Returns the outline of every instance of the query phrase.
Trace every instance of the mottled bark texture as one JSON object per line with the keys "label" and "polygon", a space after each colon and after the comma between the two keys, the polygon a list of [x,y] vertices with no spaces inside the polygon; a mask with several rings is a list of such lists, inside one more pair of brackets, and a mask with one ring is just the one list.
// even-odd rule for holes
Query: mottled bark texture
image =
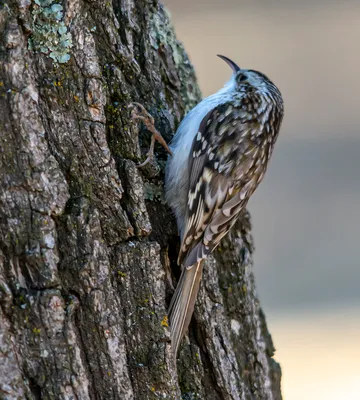
{"label": "mottled bark texture", "polygon": [[157,145],[157,161],[140,170],[136,165],[145,157],[150,135],[131,121],[128,106],[131,101],[141,102],[155,116],[157,126],[169,141],[184,113],[198,101],[200,96],[193,69],[181,45],[177,42],[167,14],[157,0],[66,0],[58,4],[53,0],[16,0],[0,6],[0,312],[0,398],[8,399],[280,399],[280,368],[272,359],[273,348],[255,292],[251,256],[253,249],[248,214],[207,264],[189,336],[182,345],[176,371],[173,364],[167,320],[167,309],[179,270],[175,263],[178,244],[174,219],[163,201],[163,174],[167,154]]}

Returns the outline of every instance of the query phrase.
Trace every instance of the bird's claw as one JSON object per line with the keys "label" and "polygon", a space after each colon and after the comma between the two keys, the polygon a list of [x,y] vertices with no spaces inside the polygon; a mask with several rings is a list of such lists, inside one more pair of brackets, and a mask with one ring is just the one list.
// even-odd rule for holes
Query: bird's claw
{"label": "bird's claw", "polygon": [[[149,124],[154,125],[154,121],[153,117],[149,114],[143,105],[137,102],[132,102],[128,107],[132,109],[131,114],[131,116],[133,120],[139,119],[143,121],[146,126]],[[136,108],[141,111],[139,113],[136,109]]]}
{"label": "bird's claw", "polygon": [[[149,151],[148,151],[146,160],[142,163],[137,166],[139,167],[143,167],[153,160],[154,156],[154,151],[155,141],[158,141],[165,149],[171,156],[172,153],[166,142],[162,136],[159,132],[155,127],[155,123],[154,118],[150,115],[142,104],[134,102],[129,105],[129,108],[132,108],[131,115],[132,120],[141,120],[147,128],[152,134],[151,142]],[[139,110],[141,111],[137,111],[136,108]]]}

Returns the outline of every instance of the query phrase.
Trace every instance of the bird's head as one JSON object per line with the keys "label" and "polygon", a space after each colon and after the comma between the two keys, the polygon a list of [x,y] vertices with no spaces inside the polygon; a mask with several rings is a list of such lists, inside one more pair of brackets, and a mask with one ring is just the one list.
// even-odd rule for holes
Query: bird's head
{"label": "bird's head", "polygon": [[262,73],[254,70],[242,69],[234,62],[230,59],[221,55],[217,55],[231,67],[233,74],[231,81],[234,89],[240,91],[249,90],[251,87],[260,90],[267,90],[268,85],[275,86],[270,80],[269,78]]}

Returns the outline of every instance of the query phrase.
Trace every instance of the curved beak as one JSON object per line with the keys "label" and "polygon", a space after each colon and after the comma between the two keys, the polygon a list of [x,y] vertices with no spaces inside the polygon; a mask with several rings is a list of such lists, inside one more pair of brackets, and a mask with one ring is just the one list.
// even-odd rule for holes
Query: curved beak
{"label": "curved beak", "polygon": [[234,72],[235,73],[239,71],[240,71],[240,67],[238,65],[228,58],[222,55],[218,55],[220,54],[216,55],[223,60],[231,67]]}

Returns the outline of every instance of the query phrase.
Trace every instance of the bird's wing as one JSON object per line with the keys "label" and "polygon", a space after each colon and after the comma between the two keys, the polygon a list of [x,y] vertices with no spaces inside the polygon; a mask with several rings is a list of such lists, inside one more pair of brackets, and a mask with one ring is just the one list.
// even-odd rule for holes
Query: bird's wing
{"label": "bird's wing", "polygon": [[226,103],[217,107],[208,113],[201,122],[198,133],[194,140],[189,161],[189,170],[190,175],[186,218],[178,262],[188,269],[204,258],[219,244],[222,237],[227,233],[262,178],[266,167],[266,160],[270,153],[267,149],[268,145],[261,134],[261,127],[256,118],[251,118],[249,113],[244,112],[240,104],[236,107],[231,103]]}

